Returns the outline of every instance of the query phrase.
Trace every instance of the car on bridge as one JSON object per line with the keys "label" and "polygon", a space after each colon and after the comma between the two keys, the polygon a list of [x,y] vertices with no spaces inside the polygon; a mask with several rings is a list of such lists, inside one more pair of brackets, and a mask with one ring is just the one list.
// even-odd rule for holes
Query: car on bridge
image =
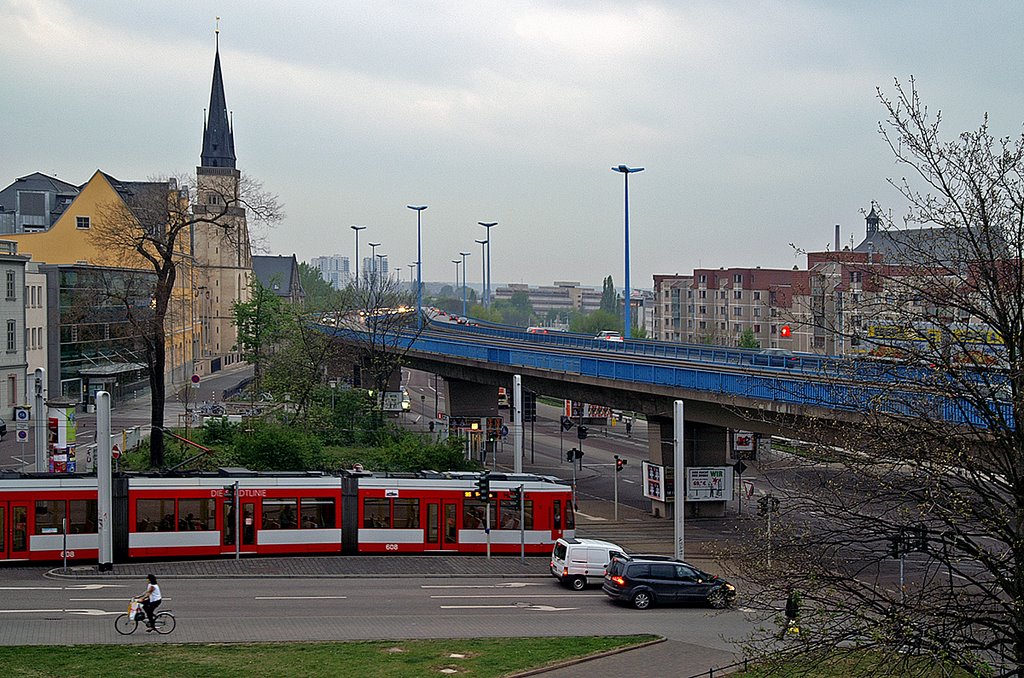
{"label": "car on bridge", "polygon": [[624,340],[621,334],[617,331],[600,331],[594,338],[598,340],[616,342],[623,342]]}
{"label": "car on bridge", "polygon": [[767,348],[759,351],[750,358],[753,365],[760,365],[772,367],[795,367],[800,359],[790,350],[781,348]]}
{"label": "car on bridge", "polygon": [[608,565],[602,589],[613,601],[630,603],[636,609],[643,610],[655,605],[678,603],[704,603],[715,609],[722,609],[732,604],[736,597],[736,589],[732,584],[717,576],[705,572],[682,560],[636,556],[615,556]]}

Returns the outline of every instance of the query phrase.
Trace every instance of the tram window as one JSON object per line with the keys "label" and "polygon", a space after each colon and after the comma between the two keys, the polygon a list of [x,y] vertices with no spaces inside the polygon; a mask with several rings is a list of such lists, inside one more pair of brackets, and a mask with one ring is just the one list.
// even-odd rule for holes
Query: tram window
{"label": "tram window", "polygon": [[175,531],[175,501],[171,499],[139,499],[136,503],[136,532],[156,532]]}
{"label": "tram window", "polygon": [[497,526],[497,514],[495,502],[484,502],[477,500],[465,500],[463,506],[463,527],[466,529],[475,529],[482,530],[486,528],[486,523],[487,515],[485,511],[489,506],[490,514],[490,523],[492,528]]}
{"label": "tram window", "polygon": [[331,528],[335,527],[335,503],[333,498],[303,498],[301,501],[301,527],[306,528]]}
{"label": "tram window", "polygon": [[364,498],[363,509],[363,528],[390,528],[390,499],[370,498]]}
{"label": "tram window", "polygon": [[297,516],[298,498],[274,498],[272,499],[264,499],[262,503],[262,529],[294,529],[298,527]]}
{"label": "tram window", "polygon": [[69,532],[72,534],[93,534],[97,532],[97,500],[71,500],[69,503]]}
{"label": "tram window", "polygon": [[66,502],[63,500],[37,500],[35,503],[35,534],[60,534],[62,531],[62,522],[66,515]]}
{"label": "tram window", "polygon": [[393,502],[393,528],[417,529],[420,527],[419,514],[419,499],[395,499]]}
{"label": "tram window", "polygon": [[[521,528],[520,523],[520,517],[521,513],[517,503],[511,501],[503,500],[499,502],[499,508],[500,522],[499,529],[507,529],[518,530]],[[527,500],[524,507],[525,529],[529,530],[533,530],[533,500]]]}
{"label": "tram window", "polygon": [[178,501],[178,531],[193,531],[216,530],[216,524],[215,499],[182,499]]}
{"label": "tram window", "polygon": [[575,529],[575,522],[574,511],[573,506],[571,502],[566,502],[565,529],[570,530]]}

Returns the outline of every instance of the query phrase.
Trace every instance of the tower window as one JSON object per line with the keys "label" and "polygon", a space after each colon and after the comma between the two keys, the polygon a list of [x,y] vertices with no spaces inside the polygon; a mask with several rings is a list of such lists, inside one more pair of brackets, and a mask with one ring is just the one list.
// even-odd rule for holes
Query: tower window
{"label": "tower window", "polygon": [[77,216],[76,219],[76,228],[79,230],[89,230],[91,225],[90,221],[90,217],[86,216]]}

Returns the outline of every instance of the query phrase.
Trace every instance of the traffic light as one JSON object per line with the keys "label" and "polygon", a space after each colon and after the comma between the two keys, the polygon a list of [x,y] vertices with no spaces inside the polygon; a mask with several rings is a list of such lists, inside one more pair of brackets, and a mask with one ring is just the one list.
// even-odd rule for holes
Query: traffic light
{"label": "traffic light", "polygon": [[928,529],[925,524],[921,523],[910,528],[910,537],[908,547],[921,552],[926,552],[928,549]]}
{"label": "traffic light", "polygon": [[230,485],[224,486],[224,496],[225,502],[229,503],[233,503],[235,498],[236,492],[235,483]]}
{"label": "traffic light", "polygon": [[889,537],[889,556],[893,558],[900,558],[900,557],[904,550],[904,537],[903,530],[901,529]]}
{"label": "traffic light", "polygon": [[536,393],[529,391],[523,391],[523,411],[524,415],[523,420],[526,422],[536,422]]}
{"label": "traffic light", "polygon": [[570,431],[574,424],[571,419],[567,416],[562,415],[561,420],[561,427],[563,431]]}
{"label": "traffic light", "polygon": [[587,438],[588,432],[588,428],[581,425],[577,427],[577,436],[579,440],[583,440]]}
{"label": "traffic light", "polygon": [[615,467],[616,472],[621,472],[624,468],[628,461],[622,458],[621,459],[618,455],[614,455],[615,463]]}
{"label": "traffic light", "polygon": [[789,325],[783,325],[780,330],[780,336],[786,338],[791,337],[791,329]]}
{"label": "traffic light", "polygon": [[520,486],[509,489],[509,497],[513,508],[518,509],[520,508],[520,504],[523,498],[523,486]]}
{"label": "traffic light", "polygon": [[483,501],[488,501],[490,498],[490,471],[484,471],[476,478],[477,497]]}
{"label": "traffic light", "polygon": [[780,503],[779,499],[770,494],[766,494],[758,500],[758,516],[765,516],[778,511]]}

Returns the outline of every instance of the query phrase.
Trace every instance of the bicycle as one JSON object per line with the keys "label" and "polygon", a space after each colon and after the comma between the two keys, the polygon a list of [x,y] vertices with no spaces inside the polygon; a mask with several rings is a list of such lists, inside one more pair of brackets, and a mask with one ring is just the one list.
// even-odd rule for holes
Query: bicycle
{"label": "bicycle", "polygon": [[[118,616],[114,623],[116,631],[122,635],[131,635],[138,629],[139,625],[147,620],[146,614],[138,600],[132,599],[129,605],[129,611]],[[156,612],[154,620],[154,630],[161,635],[170,634],[176,628],[176,620],[171,610]]]}

